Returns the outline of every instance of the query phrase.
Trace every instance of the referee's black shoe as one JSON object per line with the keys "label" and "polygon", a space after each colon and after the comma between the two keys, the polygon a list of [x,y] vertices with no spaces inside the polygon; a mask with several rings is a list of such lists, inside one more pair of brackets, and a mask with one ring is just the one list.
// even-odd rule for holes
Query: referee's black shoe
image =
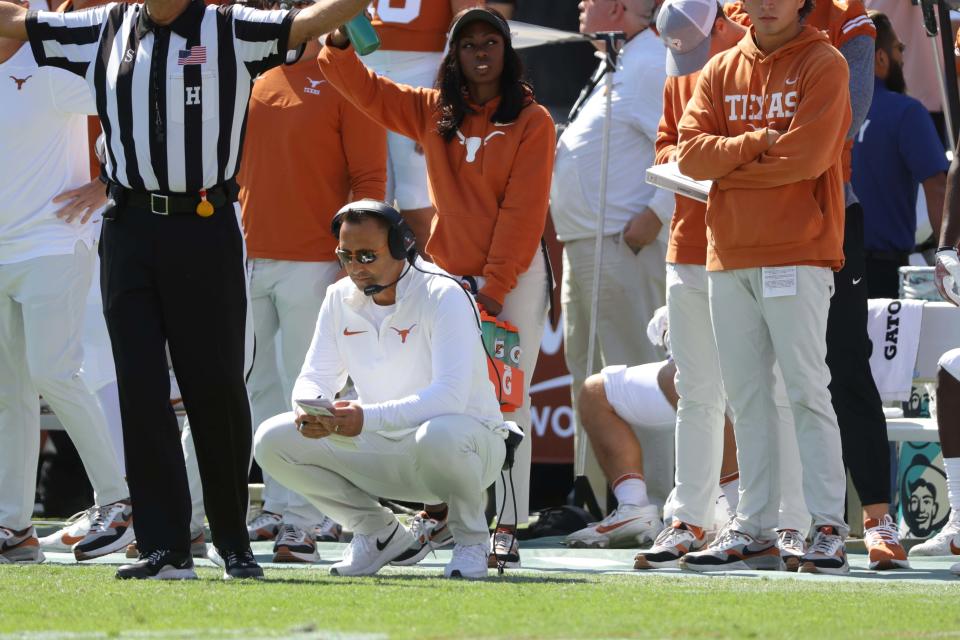
{"label": "referee's black shoe", "polygon": [[147,579],[174,580],[197,579],[193,561],[189,552],[183,552],[164,550],[157,550],[146,554],[142,554],[138,562],[120,566],[115,574],[118,579]]}
{"label": "referee's black shoe", "polygon": [[208,552],[208,558],[218,566],[224,569],[223,580],[252,578],[257,579],[265,577],[263,571],[258,564],[253,553],[250,549],[221,551],[212,546]]}

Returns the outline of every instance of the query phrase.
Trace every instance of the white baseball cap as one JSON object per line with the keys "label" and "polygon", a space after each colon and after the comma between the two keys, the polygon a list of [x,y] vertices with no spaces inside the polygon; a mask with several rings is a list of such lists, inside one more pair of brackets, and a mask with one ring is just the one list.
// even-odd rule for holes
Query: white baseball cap
{"label": "white baseball cap", "polygon": [[656,26],[660,36],[667,48],[666,71],[669,76],[686,75],[700,70],[710,58],[711,33],[717,14],[717,0],[665,0],[657,13]]}

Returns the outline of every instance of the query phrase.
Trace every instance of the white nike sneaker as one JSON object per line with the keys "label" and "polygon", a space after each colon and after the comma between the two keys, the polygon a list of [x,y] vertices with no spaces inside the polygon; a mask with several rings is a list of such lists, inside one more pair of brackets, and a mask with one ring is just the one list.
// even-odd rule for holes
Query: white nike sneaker
{"label": "white nike sneaker", "polygon": [[46,551],[61,552],[71,552],[74,544],[83,540],[89,531],[91,522],[98,508],[94,506],[85,511],[79,512],[70,517],[62,528],[51,534],[39,539],[40,547]]}
{"label": "white nike sneaker", "polygon": [[250,541],[262,541],[275,539],[282,524],[282,520],[281,515],[266,511],[262,511],[255,519],[247,524],[247,528]]}
{"label": "white nike sneaker", "polygon": [[952,511],[949,520],[937,535],[911,548],[908,555],[912,557],[927,556],[941,556],[960,555],[960,512]]}
{"label": "white nike sneaker", "polygon": [[626,504],[620,506],[601,521],[568,535],[564,541],[567,546],[578,548],[635,548],[655,541],[657,536],[664,527],[655,505],[639,506]]}
{"label": "white nike sneaker", "polygon": [[453,549],[451,561],[445,566],[444,572],[445,578],[482,579],[488,576],[488,546],[484,543],[475,545],[466,545],[456,544]]}
{"label": "white nike sneaker", "polygon": [[344,551],[341,561],[331,566],[330,571],[331,575],[344,576],[361,576],[374,575],[385,565],[409,548],[413,542],[413,537],[409,530],[402,526],[397,520],[382,529],[369,535],[355,533],[351,542]]}
{"label": "white nike sneaker", "polygon": [[413,517],[410,527],[410,531],[414,538],[413,545],[390,563],[397,566],[410,566],[419,563],[430,551],[451,545],[454,541],[446,520],[440,521],[429,517],[426,511],[422,511]]}

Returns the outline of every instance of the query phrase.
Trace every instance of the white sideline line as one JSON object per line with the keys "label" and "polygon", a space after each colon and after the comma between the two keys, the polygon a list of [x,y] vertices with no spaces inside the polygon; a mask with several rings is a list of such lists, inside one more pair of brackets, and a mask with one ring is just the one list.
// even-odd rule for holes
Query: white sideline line
{"label": "white sideline line", "polygon": [[200,637],[207,638],[241,638],[245,640],[255,640],[280,637],[298,640],[385,640],[389,635],[376,633],[368,634],[331,631],[308,627],[301,629],[294,628],[272,633],[265,629],[239,629],[235,630],[199,629],[140,631],[128,631],[117,634],[100,631],[83,632],[57,631],[22,632],[0,634],[0,640],[68,640],[131,639],[191,639]]}

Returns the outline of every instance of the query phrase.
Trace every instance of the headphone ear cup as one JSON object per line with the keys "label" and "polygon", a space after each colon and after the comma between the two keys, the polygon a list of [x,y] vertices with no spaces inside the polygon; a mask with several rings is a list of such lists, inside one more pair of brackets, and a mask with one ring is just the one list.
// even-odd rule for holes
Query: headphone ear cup
{"label": "headphone ear cup", "polygon": [[406,252],[403,234],[398,225],[394,224],[390,227],[388,234],[388,244],[391,255],[394,259],[403,260],[406,258]]}

